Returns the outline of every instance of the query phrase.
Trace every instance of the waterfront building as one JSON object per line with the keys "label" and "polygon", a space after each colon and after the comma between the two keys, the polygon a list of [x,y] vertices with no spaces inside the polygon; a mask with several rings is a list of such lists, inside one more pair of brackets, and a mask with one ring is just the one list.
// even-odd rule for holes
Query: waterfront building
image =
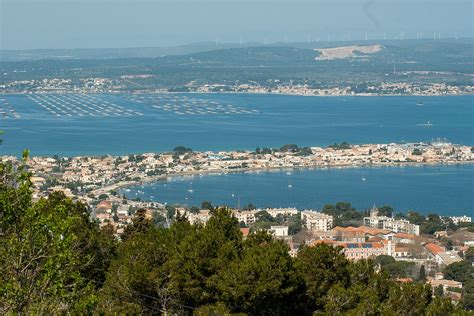
{"label": "waterfront building", "polygon": [[268,208],[264,210],[269,213],[272,217],[276,217],[279,215],[286,216],[290,216],[298,214],[298,210],[295,208]]}
{"label": "waterfront building", "polygon": [[464,215],[462,216],[455,216],[449,217],[453,222],[454,224],[459,225],[461,223],[470,223],[472,220],[473,219],[469,216]]}

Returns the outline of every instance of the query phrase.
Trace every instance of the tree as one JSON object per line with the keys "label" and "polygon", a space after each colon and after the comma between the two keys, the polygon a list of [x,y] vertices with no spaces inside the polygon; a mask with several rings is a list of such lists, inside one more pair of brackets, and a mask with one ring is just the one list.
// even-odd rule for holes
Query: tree
{"label": "tree", "polygon": [[455,262],[445,267],[443,271],[444,277],[444,278],[449,280],[453,280],[464,283],[471,279],[473,279],[472,278],[474,274],[474,268],[470,262],[466,260],[461,260],[463,261]]}
{"label": "tree", "polygon": [[249,211],[257,209],[256,208],[253,204],[249,203],[249,204],[243,207],[244,212],[245,211]]}
{"label": "tree", "polygon": [[425,221],[425,219],[422,215],[417,212],[413,211],[409,211],[408,214],[407,218],[409,222],[413,224],[420,225]]}
{"label": "tree", "polygon": [[348,267],[349,263],[342,252],[342,247],[334,247],[324,244],[319,244],[314,247],[302,246],[298,253],[298,259],[295,265],[297,273],[304,281],[306,289],[305,293],[306,299],[308,303],[307,307],[311,312],[322,308],[325,304],[327,300],[326,296],[330,288],[337,283],[344,287],[349,284],[349,280]]}
{"label": "tree", "polygon": [[377,208],[379,217],[380,216],[383,216],[392,217],[392,214],[394,214],[394,208],[390,206],[386,205],[383,206],[378,208]]}
{"label": "tree", "polygon": [[376,257],[375,262],[379,264],[383,271],[387,272],[392,278],[401,278],[412,277],[414,273],[415,264],[412,262],[403,261],[399,261],[395,260],[392,256],[384,255]]}
{"label": "tree", "polygon": [[11,164],[0,163],[0,208],[1,212],[0,225],[2,233],[0,237],[0,306],[1,314],[31,314],[92,313],[97,302],[95,292],[102,285],[109,262],[114,252],[114,237],[103,233],[95,222],[91,221],[88,209],[82,204],[73,202],[61,193],[53,193],[47,199],[43,198],[33,203],[31,197],[31,182],[23,164],[16,171]]}
{"label": "tree", "polygon": [[465,252],[464,256],[464,260],[466,260],[472,263],[474,263],[474,247],[469,247],[467,251]]}
{"label": "tree", "polygon": [[288,253],[288,246],[282,242],[273,240],[271,236],[265,232],[258,232],[251,235],[245,242],[242,256],[240,260],[232,261],[227,269],[222,269],[219,276],[218,287],[220,294],[220,300],[226,303],[232,312],[244,312],[253,315],[283,315],[297,312],[294,308],[294,297],[299,285],[293,274],[292,260]]}
{"label": "tree", "polygon": [[431,303],[432,297],[432,291],[429,285],[417,283],[394,283],[390,288],[388,301],[384,305],[384,312],[381,314],[411,315],[423,315],[427,306]]}
{"label": "tree", "polygon": [[132,237],[133,235],[147,232],[153,225],[152,226],[152,221],[146,217],[146,209],[140,209],[135,212],[134,218],[133,216],[132,221],[132,223],[126,226],[123,233],[121,237],[122,240],[126,240]]}
{"label": "tree", "polygon": [[112,262],[106,281],[99,297],[99,308],[102,312],[114,314],[154,314],[160,311],[168,311],[172,306],[172,302],[179,298],[179,293],[173,289],[169,276],[169,268],[166,263],[170,255],[173,243],[180,241],[174,239],[173,230],[151,228],[140,234],[133,234],[120,245],[117,258]]}
{"label": "tree", "polygon": [[184,146],[178,146],[173,149],[173,152],[179,155],[183,155],[184,154],[193,152],[191,148],[188,148]]}
{"label": "tree", "polygon": [[437,297],[443,297],[444,295],[444,289],[442,285],[440,285],[434,288],[434,295]]}
{"label": "tree", "polygon": [[471,278],[466,281],[463,285],[462,300],[463,305],[465,309],[472,311],[474,310],[474,278],[471,277]]}
{"label": "tree", "polygon": [[264,221],[273,222],[274,219],[273,218],[267,211],[260,211],[255,214],[256,221]]}
{"label": "tree", "polygon": [[202,209],[213,210],[214,208],[211,203],[212,202],[207,201],[203,201],[201,204],[201,207]]}
{"label": "tree", "polygon": [[419,272],[418,279],[419,281],[424,282],[426,281],[426,277],[425,266],[423,265],[421,265]]}

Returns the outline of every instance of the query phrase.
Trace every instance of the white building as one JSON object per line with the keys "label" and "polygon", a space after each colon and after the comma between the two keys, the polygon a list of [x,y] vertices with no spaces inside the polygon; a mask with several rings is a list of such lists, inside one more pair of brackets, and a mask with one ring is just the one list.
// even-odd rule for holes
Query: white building
{"label": "white building", "polygon": [[271,226],[270,230],[275,237],[287,237],[288,235],[288,226]]}
{"label": "white building", "polygon": [[254,211],[233,211],[233,215],[236,217],[240,224],[240,222],[246,223],[244,224],[248,226],[249,226],[254,224],[256,220],[256,212]]}
{"label": "white building", "polygon": [[419,225],[411,224],[408,220],[402,219],[397,220],[393,218],[385,216],[378,216],[377,209],[373,208],[370,213],[370,217],[364,217],[364,225],[375,228],[389,230],[395,233],[405,233],[410,234],[419,235]]}
{"label": "white building", "polygon": [[301,220],[303,227],[309,230],[327,231],[331,229],[333,225],[333,217],[329,215],[314,211],[306,210],[301,212]]}
{"label": "white building", "polygon": [[472,221],[471,217],[465,215],[463,216],[455,216],[449,217],[453,222],[454,224],[459,225],[459,223],[465,223],[463,222],[469,223]]}
{"label": "white building", "polygon": [[297,214],[298,214],[298,210],[294,208],[268,208],[264,210],[269,213],[272,217],[277,217],[278,215],[287,216],[291,216]]}

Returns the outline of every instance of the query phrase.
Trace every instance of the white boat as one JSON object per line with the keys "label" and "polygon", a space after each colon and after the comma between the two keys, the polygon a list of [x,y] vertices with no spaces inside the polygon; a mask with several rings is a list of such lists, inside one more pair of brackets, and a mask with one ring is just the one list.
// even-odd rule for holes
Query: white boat
{"label": "white boat", "polygon": [[187,191],[190,193],[191,193],[195,190],[192,189],[192,184],[191,182],[190,187]]}

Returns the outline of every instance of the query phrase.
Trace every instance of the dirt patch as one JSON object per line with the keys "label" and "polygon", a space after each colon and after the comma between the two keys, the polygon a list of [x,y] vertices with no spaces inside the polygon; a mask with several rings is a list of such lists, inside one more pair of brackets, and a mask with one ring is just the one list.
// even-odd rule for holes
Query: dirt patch
{"label": "dirt patch", "polygon": [[374,45],[360,46],[356,45],[337,47],[332,48],[316,49],[314,50],[320,52],[321,55],[315,58],[317,60],[329,60],[338,59],[353,58],[368,57],[360,55],[360,53],[365,54],[372,54],[378,52],[384,48],[382,45]]}

